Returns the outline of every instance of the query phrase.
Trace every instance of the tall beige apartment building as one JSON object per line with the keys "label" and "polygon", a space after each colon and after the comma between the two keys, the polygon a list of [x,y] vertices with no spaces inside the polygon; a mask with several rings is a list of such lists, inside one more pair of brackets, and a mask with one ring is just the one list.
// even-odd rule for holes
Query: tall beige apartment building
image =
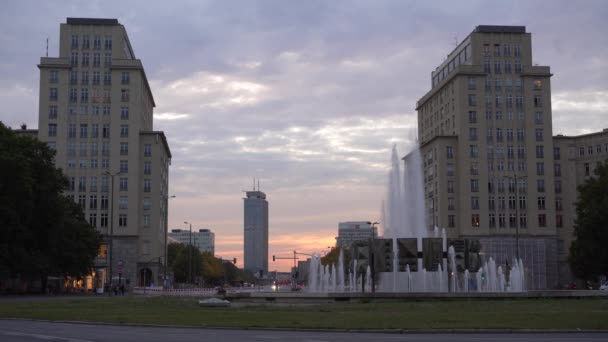
{"label": "tall beige apartment building", "polygon": [[103,234],[104,240],[97,259],[95,272],[88,281],[90,287],[99,287],[113,279],[114,283],[128,280],[130,285],[154,284],[163,285],[166,259],[168,179],[171,154],[164,132],[153,130],[153,110],[155,103],[141,60],[136,59],[124,26],[114,19],[68,18],[60,27],[60,48],[58,57],[42,57],[39,66],[40,76],[39,125],[38,138],[56,150],[56,165],[64,170],[70,182],[67,194],[82,207],[88,220]]}
{"label": "tall beige apartment building", "polygon": [[434,226],[445,227],[448,237],[479,238],[483,246],[483,253],[506,267],[518,253],[528,271],[528,288],[552,288],[558,285],[559,279],[556,247],[559,230],[556,224],[551,102],[550,67],[533,65],[531,37],[524,26],[477,26],[473,32],[461,42],[431,74],[431,88],[417,103],[419,140],[423,161],[425,198],[429,228]]}

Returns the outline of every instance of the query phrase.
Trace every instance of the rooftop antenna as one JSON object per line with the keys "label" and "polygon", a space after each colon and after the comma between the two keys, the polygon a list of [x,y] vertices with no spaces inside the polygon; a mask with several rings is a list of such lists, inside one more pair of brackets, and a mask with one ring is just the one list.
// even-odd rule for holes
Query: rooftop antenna
{"label": "rooftop antenna", "polygon": [[48,36],[46,39],[46,57],[48,57]]}
{"label": "rooftop antenna", "polygon": [[455,48],[458,46],[458,38],[456,35],[454,38]]}
{"label": "rooftop antenna", "polygon": [[259,180],[259,178],[257,184],[258,191],[260,191]]}
{"label": "rooftop antenna", "polygon": [[255,176],[253,179],[253,191],[255,191]]}

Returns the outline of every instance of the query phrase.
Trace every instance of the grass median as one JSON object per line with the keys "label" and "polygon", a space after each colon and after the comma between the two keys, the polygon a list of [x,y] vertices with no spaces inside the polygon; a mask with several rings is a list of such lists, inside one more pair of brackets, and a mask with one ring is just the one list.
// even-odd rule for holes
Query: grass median
{"label": "grass median", "polygon": [[341,303],[318,305],[291,305],[244,306],[224,308],[199,308],[196,298],[148,297],[98,297],[94,298],[68,298],[49,301],[39,301],[0,303],[0,318],[16,318],[121,323],[211,327],[329,329],[557,329],[608,329],[608,299],[553,299],[501,300],[396,302],[384,303]]}

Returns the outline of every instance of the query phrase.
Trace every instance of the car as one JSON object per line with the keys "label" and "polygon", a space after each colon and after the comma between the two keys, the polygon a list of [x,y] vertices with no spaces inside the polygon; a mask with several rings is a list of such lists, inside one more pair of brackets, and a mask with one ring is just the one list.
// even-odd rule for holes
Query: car
{"label": "car", "polygon": [[599,290],[608,291],[608,281],[607,281],[603,283],[599,288]]}

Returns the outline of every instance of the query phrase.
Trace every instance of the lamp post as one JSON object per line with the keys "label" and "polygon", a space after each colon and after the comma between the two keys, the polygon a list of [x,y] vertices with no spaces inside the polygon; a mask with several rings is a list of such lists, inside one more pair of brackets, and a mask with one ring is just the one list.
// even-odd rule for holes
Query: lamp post
{"label": "lamp post", "polygon": [[177,197],[174,195],[171,196],[161,195],[165,202],[165,214],[164,237],[164,275],[163,286],[167,288],[168,280],[167,276],[168,262],[168,199]]}
{"label": "lamp post", "polygon": [[184,221],[184,224],[188,224],[190,228],[189,240],[188,253],[188,280],[191,284],[192,282],[192,224],[188,222]]}
{"label": "lamp post", "polygon": [[375,293],[375,260],[374,246],[375,236],[374,232],[378,228],[374,227],[381,222],[368,222],[371,226],[370,249],[370,260],[371,278],[372,276],[371,285],[371,293]]}
{"label": "lamp post", "polygon": [[110,187],[110,221],[109,244],[109,279],[110,287],[112,284],[112,276],[113,278],[112,270],[113,248],[113,225],[114,219],[113,215],[114,207],[113,202],[114,192],[113,188],[114,182],[114,177],[124,174],[122,172],[118,172],[112,173],[107,171],[103,173],[103,175],[110,176],[111,180]]}

